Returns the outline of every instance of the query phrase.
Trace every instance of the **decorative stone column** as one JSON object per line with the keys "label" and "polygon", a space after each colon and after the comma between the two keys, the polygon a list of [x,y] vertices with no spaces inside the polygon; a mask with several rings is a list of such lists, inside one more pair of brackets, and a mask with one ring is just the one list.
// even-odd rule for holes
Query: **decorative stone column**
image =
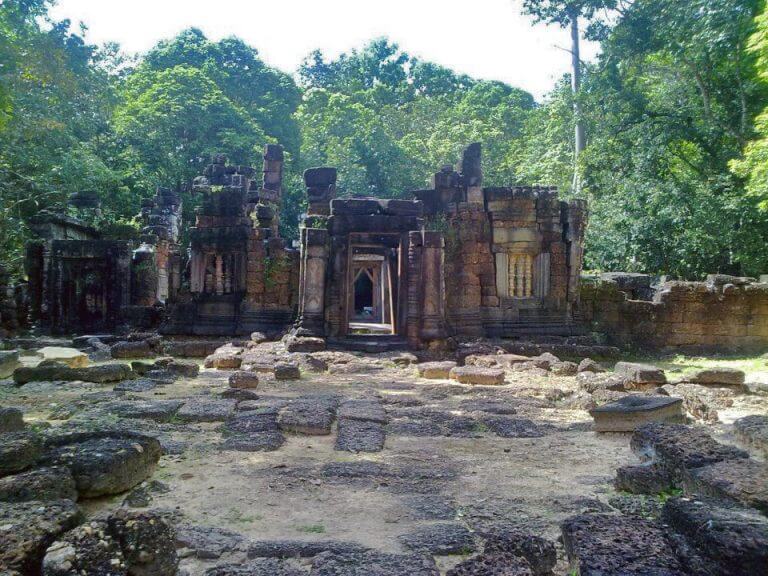
{"label": "decorative stone column", "polygon": [[413,348],[420,348],[422,343],[421,338],[421,325],[423,297],[422,270],[423,237],[421,231],[410,231],[408,235],[408,250],[407,254],[408,260],[407,272],[408,276],[407,293],[406,334],[409,345]]}
{"label": "decorative stone column", "polygon": [[307,228],[301,228],[301,258],[299,298],[299,323],[300,335],[325,336],[325,282],[329,255],[327,230]]}
{"label": "decorative stone column", "polygon": [[443,340],[447,335],[445,319],[445,293],[443,268],[444,262],[444,239],[441,233],[432,231],[424,231],[422,245],[422,295],[423,303],[422,308],[421,339],[425,341]]}

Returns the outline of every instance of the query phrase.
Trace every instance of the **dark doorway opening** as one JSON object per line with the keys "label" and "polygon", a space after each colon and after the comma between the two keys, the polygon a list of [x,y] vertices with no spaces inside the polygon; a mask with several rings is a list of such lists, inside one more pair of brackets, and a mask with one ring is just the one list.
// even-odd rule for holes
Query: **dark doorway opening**
{"label": "dark doorway opening", "polygon": [[357,271],[357,277],[354,283],[354,312],[355,318],[364,319],[367,317],[373,319],[373,299],[374,295],[373,278],[373,273],[369,269],[363,268]]}

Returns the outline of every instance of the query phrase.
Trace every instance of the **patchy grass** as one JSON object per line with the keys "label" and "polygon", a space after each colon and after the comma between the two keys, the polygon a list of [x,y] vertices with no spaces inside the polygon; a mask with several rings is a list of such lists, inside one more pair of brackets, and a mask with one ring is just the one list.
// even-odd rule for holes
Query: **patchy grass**
{"label": "patchy grass", "polygon": [[635,361],[653,364],[673,375],[685,375],[702,369],[722,367],[733,368],[742,370],[747,374],[768,371],[768,358],[757,355],[744,356],[740,355],[694,356],[677,355],[673,356],[639,356],[632,358],[627,358],[626,361]]}
{"label": "patchy grass", "polygon": [[313,525],[303,525],[296,528],[297,531],[310,534],[325,534],[326,530],[323,524],[315,524]]}

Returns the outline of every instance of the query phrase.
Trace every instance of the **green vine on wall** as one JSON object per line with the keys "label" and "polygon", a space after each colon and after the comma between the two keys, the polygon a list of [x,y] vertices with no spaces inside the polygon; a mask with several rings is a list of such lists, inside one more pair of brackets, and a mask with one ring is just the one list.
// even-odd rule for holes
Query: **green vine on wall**
{"label": "green vine on wall", "polygon": [[265,288],[270,289],[274,288],[276,284],[275,277],[280,274],[289,270],[290,266],[290,260],[286,254],[283,253],[274,257],[267,256],[264,261],[264,278]]}
{"label": "green vine on wall", "polygon": [[451,259],[458,255],[460,247],[459,233],[457,224],[454,220],[449,218],[444,214],[437,214],[429,217],[425,221],[425,230],[437,232],[441,233],[445,242],[445,253],[447,257]]}

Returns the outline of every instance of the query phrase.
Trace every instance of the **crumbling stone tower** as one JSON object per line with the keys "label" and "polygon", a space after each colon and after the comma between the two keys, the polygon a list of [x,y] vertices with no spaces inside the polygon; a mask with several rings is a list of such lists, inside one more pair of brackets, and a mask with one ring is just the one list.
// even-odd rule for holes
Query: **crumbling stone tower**
{"label": "crumbling stone tower", "polygon": [[253,178],[255,171],[252,167],[229,165],[224,156],[218,156],[193,183],[192,192],[201,196],[201,205],[196,214],[195,226],[190,228],[189,287],[180,296],[162,329],[166,333],[221,335],[242,335],[257,331],[275,332],[290,324],[294,314],[297,261],[296,251],[288,249],[279,234],[278,216],[281,198],[283,151],[279,145],[269,145],[265,148],[263,168],[263,187]]}

